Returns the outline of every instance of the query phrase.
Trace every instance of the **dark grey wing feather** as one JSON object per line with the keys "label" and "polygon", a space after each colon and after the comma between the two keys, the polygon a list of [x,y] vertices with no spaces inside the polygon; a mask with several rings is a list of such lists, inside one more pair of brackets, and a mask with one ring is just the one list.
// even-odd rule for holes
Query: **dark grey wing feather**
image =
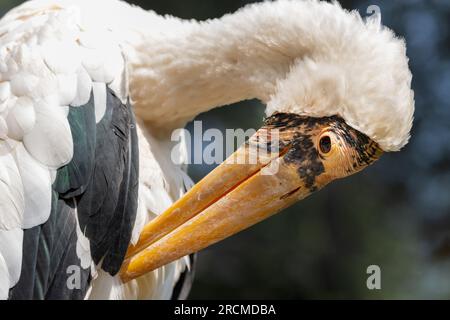
{"label": "dark grey wing feather", "polygon": [[94,170],[86,191],[78,199],[78,213],[81,226],[91,243],[91,251],[94,261],[98,264],[103,257],[102,268],[113,275],[118,272],[123,261],[131,236],[132,229],[136,217],[138,188],[138,147],[135,120],[129,104],[125,105],[116,97],[112,91],[108,91],[106,112],[103,118],[97,126],[97,138]]}
{"label": "dark grey wing feather", "polygon": [[[126,140],[128,141],[128,146],[126,154],[123,154],[126,166],[123,171],[122,183],[119,192],[119,199],[114,214],[115,216],[112,228],[118,233],[108,233],[104,243],[109,244],[109,249],[102,264],[104,270],[112,274],[114,274],[118,272],[123,261],[130,241],[132,230],[129,226],[133,226],[136,217],[137,209],[137,196],[139,183],[138,170],[138,164],[137,135],[134,116],[130,111],[128,121],[133,124],[129,130],[129,135]],[[130,159],[136,159],[133,161]]]}

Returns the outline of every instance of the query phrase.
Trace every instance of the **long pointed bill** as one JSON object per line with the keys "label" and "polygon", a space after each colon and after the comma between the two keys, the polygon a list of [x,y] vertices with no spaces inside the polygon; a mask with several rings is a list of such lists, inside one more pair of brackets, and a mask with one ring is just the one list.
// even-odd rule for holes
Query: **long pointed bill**
{"label": "long pointed bill", "polygon": [[289,114],[276,114],[266,121],[266,125],[262,128],[245,144],[221,165],[214,170],[167,210],[148,224],[144,229],[137,244],[129,248],[120,273],[122,280],[126,282],[191,253],[195,252],[245,229],[291,205],[335,179],[347,176],[362,169],[377,159],[382,153],[377,144],[347,125],[341,118],[333,117],[316,119]]}
{"label": "long pointed bill", "polygon": [[281,156],[290,148],[288,147],[272,153],[273,138],[268,131],[262,128],[242,147],[195,186],[183,197],[162,214],[149,223],[143,230],[137,244],[129,249],[126,260],[121,270],[121,277],[124,282],[131,280],[188,254],[193,253],[249,227],[262,220],[276,213],[307,195],[307,191],[302,191],[303,183],[298,174],[298,167],[285,161]]}

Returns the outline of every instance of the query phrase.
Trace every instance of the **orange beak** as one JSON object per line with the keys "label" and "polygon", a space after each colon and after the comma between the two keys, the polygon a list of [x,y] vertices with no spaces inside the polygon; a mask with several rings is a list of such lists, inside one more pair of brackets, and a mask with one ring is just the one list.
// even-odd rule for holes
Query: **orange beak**
{"label": "orange beak", "polygon": [[268,151],[267,136],[271,139],[270,132],[262,128],[243,146],[196,185],[162,214],[145,226],[136,245],[129,248],[120,275],[123,282],[127,282],[184,256],[202,249],[247,228],[287,207],[310,193],[299,176],[297,166],[286,162],[282,157],[289,149],[288,146],[278,152]]}

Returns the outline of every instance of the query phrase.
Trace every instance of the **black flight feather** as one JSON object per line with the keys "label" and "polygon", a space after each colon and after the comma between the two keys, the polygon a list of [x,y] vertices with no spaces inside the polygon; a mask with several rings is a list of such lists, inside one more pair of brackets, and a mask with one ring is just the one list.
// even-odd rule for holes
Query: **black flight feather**
{"label": "black flight feather", "polygon": [[94,170],[86,190],[78,199],[78,212],[80,224],[91,242],[91,254],[97,264],[103,257],[102,268],[113,275],[118,272],[123,261],[130,239],[136,215],[138,188],[138,147],[135,121],[130,105],[122,103],[111,90],[108,90],[105,115],[97,125]]}

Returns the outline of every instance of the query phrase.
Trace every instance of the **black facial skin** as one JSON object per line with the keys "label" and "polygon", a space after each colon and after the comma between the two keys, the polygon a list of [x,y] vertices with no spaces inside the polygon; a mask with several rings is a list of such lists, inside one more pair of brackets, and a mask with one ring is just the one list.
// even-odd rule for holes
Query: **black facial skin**
{"label": "black facial skin", "polygon": [[[298,168],[298,173],[301,178],[310,192],[316,191],[319,187],[316,182],[317,177],[325,172],[324,157],[319,151],[317,146],[314,142],[325,129],[335,134],[341,138],[338,143],[341,149],[348,153],[350,160],[345,166],[345,171],[348,175],[362,169],[377,160],[382,151],[377,144],[364,134],[347,125],[341,117],[335,116],[316,118],[298,115],[290,113],[276,113],[265,120],[265,127],[269,132],[272,128],[279,130],[280,136],[280,150],[289,147],[289,149],[282,159],[288,164],[295,164]],[[266,142],[265,147],[273,151],[273,146]]]}

